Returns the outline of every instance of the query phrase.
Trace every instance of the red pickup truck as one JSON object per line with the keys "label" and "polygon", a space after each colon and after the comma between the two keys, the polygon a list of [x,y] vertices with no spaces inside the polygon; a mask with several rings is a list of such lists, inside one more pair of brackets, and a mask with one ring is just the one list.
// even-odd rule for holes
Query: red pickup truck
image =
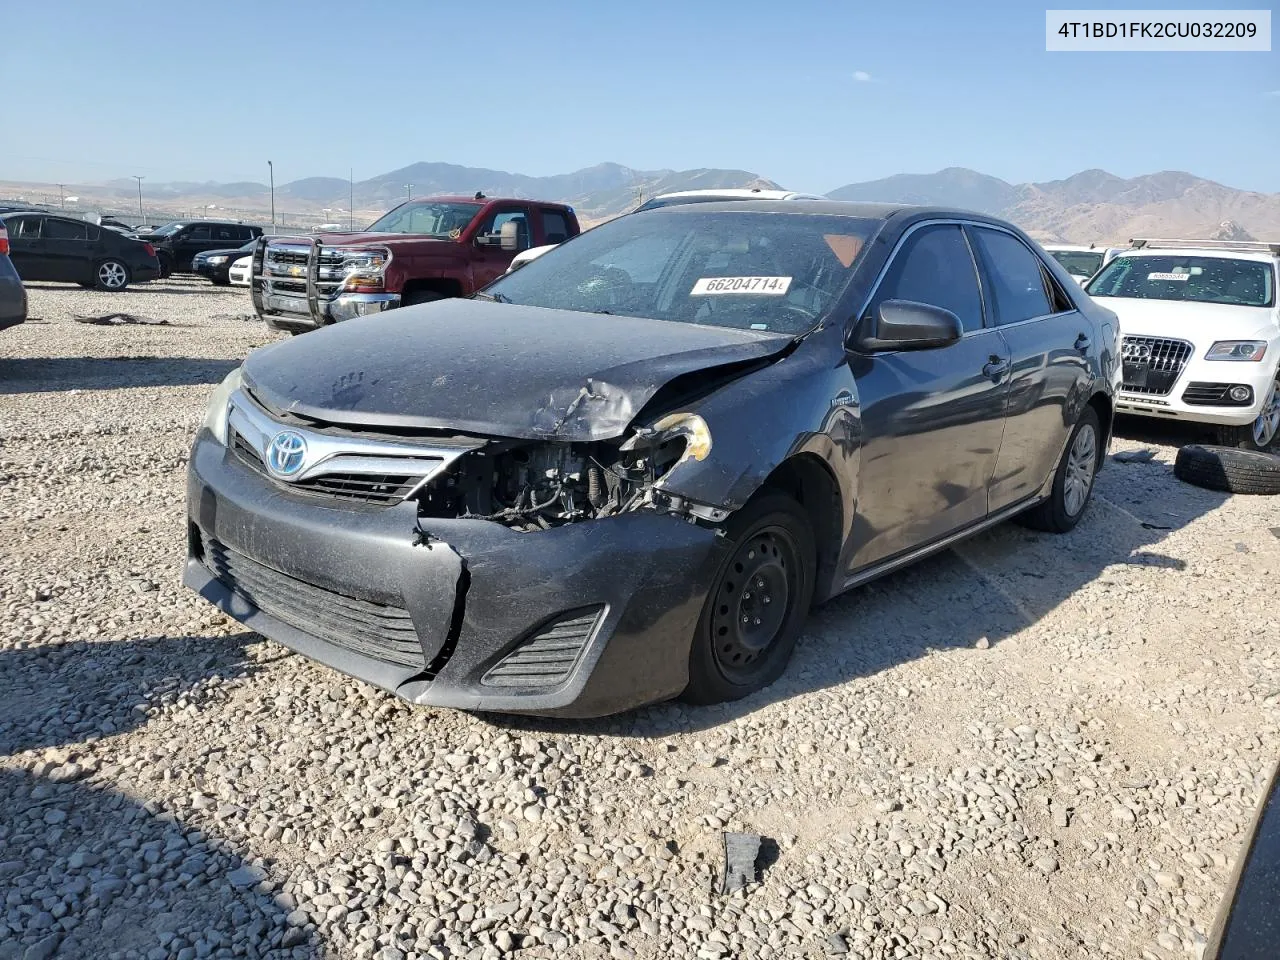
{"label": "red pickup truck", "polygon": [[478,193],[473,197],[435,197],[408,201],[392,209],[363,232],[302,237],[262,237],[253,253],[251,288],[257,314],[273,329],[297,333],[335,322],[431,300],[468,295],[503,274],[516,253],[531,247],[562,242],[580,233],[572,206],[515,199],[489,199]]}

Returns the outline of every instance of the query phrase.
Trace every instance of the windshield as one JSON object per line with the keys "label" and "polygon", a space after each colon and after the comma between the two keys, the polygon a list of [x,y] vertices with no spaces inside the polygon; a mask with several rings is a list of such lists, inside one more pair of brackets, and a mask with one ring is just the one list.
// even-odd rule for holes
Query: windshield
{"label": "windshield", "polygon": [[1046,251],[1069,273],[1075,276],[1091,277],[1102,266],[1103,252],[1081,251]]}
{"label": "windshield", "polygon": [[1261,307],[1270,307],[1274,302],[1274,272],[1271,265],[1262,261],[1188,255],[1153,255],[1149,256],[1122,256],[1112,261],[1088,286],[1090,296],[1185,301]]}
{"label": "windshield", "polygon": [[168,236],[177,232],[185,226],[185,222],[172,222],[151,231],[155,236]]}
{"label": "windshield", "polygon": [[684,205],[666,210],[625,216],[587,232],[487,287],[485,293],[513,303],[599,314],[615,314],[772,332],[801,333],[811,329],[833,306],[849,280],[859,256],[881,221],[860,218],[737,211],[710,211]]}
{"label": "windshield", "polygon": [[482,204],[472,203],[438,202],[412,202],[400,205],[373,223],[366,231],[420,235],[442,238],[458,238],[482,208]]}

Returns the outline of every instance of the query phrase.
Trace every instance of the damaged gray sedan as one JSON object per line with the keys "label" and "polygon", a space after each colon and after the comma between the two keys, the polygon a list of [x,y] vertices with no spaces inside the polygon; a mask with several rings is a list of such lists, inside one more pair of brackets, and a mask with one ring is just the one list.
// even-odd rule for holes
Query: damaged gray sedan
{"label": "damaged gray sedan", "polygon": [[418,703],[478,710],[593,717],[680,695],[699,703],[739,698],[770,683],[784,671],[810,606],[1009,517],[1063,533],[1083,515],[1108,441],[1117,371],[1115,318],[1089,301],[1060,266],[1013,226],[982,216],[946,210],[810,201],[681,205],[630,215],[591,230],[468,299],[443,301],[350,321],[257,351],[216,390],[190,457],[187,584],[235,619],[305,655]]}

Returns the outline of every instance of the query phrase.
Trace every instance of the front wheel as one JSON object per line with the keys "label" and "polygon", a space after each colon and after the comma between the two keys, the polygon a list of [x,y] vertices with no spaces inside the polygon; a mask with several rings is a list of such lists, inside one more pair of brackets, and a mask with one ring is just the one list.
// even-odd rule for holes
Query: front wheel
{"label": "front wheel", "polygon": [[1095,479],[1102,454],[1099,418],[1092,407],[1086,407],[1076,424],[1055,473],[1050,495],[1046,500],[1020,516],[1019,520],[1026,526],[1047,532],[1066,533],[1075,527],[1083,515],[1091,497]]}
{"label": "front wheel", "polygon": [[129,270],[122,262],[109,258],[98,265],[95,276],[95,287],[100,290],[115,292],[122,291],[129,285]]}
{"label": "front wheel", "polygon": [[807,515],[795,500],[785,495],[768,493],[749,504],[731,521],[729,533],[733,547],[712,581],[691,647],[688,684],[682,698],[693,703],[708,704],[739,699],[770,684],[780,676],[789,660],[810,607],[814,591],[816,560],[814,535]]}
{"label": "front wheel", "polygon": [[1280,370],[1279,368],[1257,418],[1250,424],[1242,426],[1223,426],[1218,428],[1218,440],[1221,445],[1265,452],[1276,440],[1280,432]]}
{"label": "front wheel", "polygon": [[409,306],[436,301],[446,298],[445,294],[441,292],[432,290],[416,290],[404,294],[401,302],[401,306]]}

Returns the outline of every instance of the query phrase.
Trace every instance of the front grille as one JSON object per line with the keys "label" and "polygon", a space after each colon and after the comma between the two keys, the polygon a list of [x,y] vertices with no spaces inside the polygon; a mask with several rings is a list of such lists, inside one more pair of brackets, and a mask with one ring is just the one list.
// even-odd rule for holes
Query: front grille
{"label": "front grille", "polygon": [[[343,473],[323,474],[306,480],[287,483],[288,488],[301,492],[372,504],[387,505],[400,502],[422,481],[422,475]],[[268,475],[263,459],[258,452],[239,432],[232,428],[230,434],[232,448],[239,457],[258,472]]]}
{"label": "front grille", "polygon": [[1242,401],[1233,400],[1229,395],[1229,391],[1238,384],[1224,383],[1191,382],[1187,387],[1182,396],[1183,402],[1189,405],[1247,406],[1253,402],[1253,395],[1251,389],[1248,397]]}
{"label": "front grille", "polygon": [[420,477],[401,475],[339,474],[324,475],[290,484],[294,488],[304,491],[368,503],[389,504],[401,501],[420,481]]}
{"label": "front grille", "polygon": [[1124,336],[1121,343],[1122,366],[1122,390],[1129,393],[1153,396],[1165,396],[1171,392],[1193,350],[1193,345],[1186,341],[1170,338],[1131,336]]}
{"label": "front grille", "polygon": [[[273,293],[305,296],[307,289],[306,279],[312,267],[309,249],[303,247],[267,244],[263,272]],[[316,268],[317,292],[320,297],[328,299],[337,293],[344,279],[344,255],[340,252],[320,248]]]}
{"label": "front grille", "polygon": [[351,597],[302,581],[263,565],[232,550],[201,530],[202,561],[222,584],[267,614],[310,635],[374,659],[420,669],[425,666],[425,657],[407,610]]}
{"label": "front grille", "polygon": [[604,609],[598,606],[574,611],[545,625],[485,674],[481,681],[484,685],[509,687],[552,686],[558,684],[568,676],[595,629]]}

